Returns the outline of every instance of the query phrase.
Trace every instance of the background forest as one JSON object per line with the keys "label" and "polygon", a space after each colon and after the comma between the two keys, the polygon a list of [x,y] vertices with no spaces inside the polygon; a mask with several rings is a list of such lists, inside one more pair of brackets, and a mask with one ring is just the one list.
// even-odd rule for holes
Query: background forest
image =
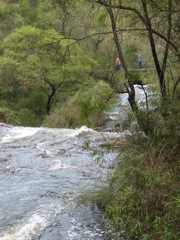
{"label": "background forest", "polygon": [[[156,60],[152,54],[146,27],[140,16],[136,15],[136,11],[123,10],[119,7],[124,1],[109,1],[109,3],[118,6],[111,9],[114,18],[117,36],[113,36],[112,22],[106,9],[106,1],[64,1],[60,0],[40,1],[36,0],[6,1],[1,0],[0,11],[1,25],[0,44],[0,108],[2,120],[8,123],[27,126],[39,126],[43,124],[52,127],[71,127],[83,125],[96,126],[103,124],[103,113],[110,103],[119,85],[127,82],[128,76],[133,79],[151,82],[155,79],[155,84],[159,89],[158,75],[162,75],[159,69],[159,73],[150,72],[151,80],[148,75],[135,72],[127,73],[128,69],[138,69],[137,55],[143,56],[143,68],[155,69],[154,64]],[[152,17],[153,31],[157,32],[154,36],[159,63],[166,74],[166,80],[168,94],[177,94],[178,68],[179,53],[178,48],[178,1],[173,1],[171,25],[169,49],[165,65],[163,61],[168,35],[168,26],[166,12],[161,11],[165,1],[157,8],[155,4],[149,7],[149,14],[156,10]],[[126,79],[123,73],[118,74],[114,71],[116,58],[119,54],[126,74]],[[129,5],[127,1],[127,7],[137,10],[141,13],[141,7],[139,1],[135,1]],[[120,53],[116,41],[117,37],[122,51]],[[156,17],[160,11],[162,16]]]}
{"label": "background forest", "polygon": [[101,119],[103,110],[107,108],[109,100],[114,91],[110,84],[110,80],[107,74],[98,75],[95,70],[107,70],[110,65],[114,66],[115,49],[112,37],[101,35],[99,32],[106,28],[103,19],[103,12],[98,14],[98,9],[91,8],[91,5],[83,1],[65,1],[64,3],[60,1],[24,1],[2,1],[0,6],[1,28],[2,29],[0,38],[1,44],[0,73],[0,91],[1,111],[6,122],[14,124],[29,126],[38,126],[44,124],[51,127],[70,127],[79,126],[85,124],[90,126],[103,124]]}
{"label": "background forest", "polygon": [[[154,239],[168,240],[179,239],[180,202],[178,186],[179,180],[179,124],[180,120],[179,101],[180,94],[179,85],[180,80],[179,71],[180,50],[179,33],[180,28],[179,21],[180,5],[178,0],[43,0],[0,0],[0,121],[11,124],[28,126],[67,127],[76,127],[86,125],[90,127],[103,126],[105,120],[104,113],[111,105],[115,99],[119,86],[123,85],[128,93],[128,100],[135,117],[139,124],[138,132],[125,144],[119,146],[124,153],[120,160],[114,176],[108,188],[94,196],[98,204],[102,206],[114,232],[114,239],[121,239],[120,230],[126,230],[126,236],[136,239]],[[144,84],[150,83],[152,91],[157,91],[159,97],[153,100],[155,111],[151,109],[141,110],[136,102],[134,83]],[[121,59],[121,71],[116,71],[116,57]],[[138,69],[138,56],[143,56],[142,70]]]}

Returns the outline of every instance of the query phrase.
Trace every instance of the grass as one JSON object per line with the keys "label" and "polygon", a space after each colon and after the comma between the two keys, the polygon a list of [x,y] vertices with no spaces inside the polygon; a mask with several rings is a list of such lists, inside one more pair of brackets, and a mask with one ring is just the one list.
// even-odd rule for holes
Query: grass
{"label": "grass", "polygon": [[121,233],[125,230],[127,239],[165,240],[180,240],[180,234],[179,228],[180,218],[180,209],[179,166],[180,155],[179,136],[179,103],[171,102],[169,107],[164,109],[162,113],[162,119],[155,126],[151,135],[146,137],[140,132],[128,137],[125,142],[120,146],[122,154],[119,155],[118,161],[118,165],[110,181],[109,186],[101,190],[92,197],[104,211],[104,216],[113,230],[113,238],[117,240],[123,239]]}

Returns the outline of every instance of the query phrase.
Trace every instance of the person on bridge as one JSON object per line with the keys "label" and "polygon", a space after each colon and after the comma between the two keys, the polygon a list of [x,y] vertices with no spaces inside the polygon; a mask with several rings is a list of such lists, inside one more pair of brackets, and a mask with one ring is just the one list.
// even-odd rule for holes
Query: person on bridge
{"label": "person on bridge", "polygon": [[117,56],[116,63],[116,70],[120,70],[121,64],[120,58],[118,57]]}
{"label": "person on bridge", "polygon": [[139,54],[138,59],[139,70],[140,69],[142,69],[142,58]]}

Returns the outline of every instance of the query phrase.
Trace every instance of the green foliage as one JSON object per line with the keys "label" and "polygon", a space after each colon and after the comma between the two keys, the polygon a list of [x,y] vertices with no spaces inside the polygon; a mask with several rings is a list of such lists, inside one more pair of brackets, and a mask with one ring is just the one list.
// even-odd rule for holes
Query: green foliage
{"label": "green foliage", "polygon": [[[4,40],[3,47],[5,54],[0,59],[0,69],[2,85],[6,86],[6,88],[2,89],[4,98],[10,96],[12,91],[17,94],[13,98],[20,99],[26,96],[26,101],[22,101],[23,105],[22,107],[27,107],[32,110],[32,104],[36,98],[37,99],[44,94],[43,101],[39,106],[35,105],[34,110],[37,114],[45,112],[46,101],[48,101],[46,95],[49,96],[53,93],[55,98],[55,94],[64,81],[64,88],[70,82],[74,81],[74,77],[71,73],[78,70],[78,66],[75,71],[75,66],[71,68],[69,64],[73,64],[74,59],[78,65],[77,57],[73,58],[76,53],[76,49],[73,45],[71,49],[72,59],[70,63],[69,53],[67,51],[67,47],[71,45],[74,41],[65,39],[58,33],[54,30],[50,29],[44,31],[30,26],[26,26],[18,29]],[[13,86],[17,87],[17,91],[16,92]],[[43,107],[44,105],[44,109],[39,109]]]}
{"label": "green foliage", "polygon": [[100,23],[104,23],[107,18],[107,12],[104,10],[102,10],[98,15],[98,19]]}
{"label": "green foliage", "polygon": [[[74,40],[66,39],[53,29],[42,30],[29,26],[24,26],[24,27],[17,29],[3,41],[2,47],[5,53],[4,55],[0,57],[0,69],[2,86],[6,88],[1,89],[3,94],[2,96],[12,101],[16,100],[20,102],[16,106],[27,107],[31,112],[31,110],[39,116],[40,113],[44,115],[48,103],[48,110],[49,112],[52,105],[51,102],[55,104],[60,98],[60,93],[59,88],[63,89],[64,93],[66,92],[66,98],[79,88],[79,85],[86,85],[86,80],[88,75],[91,70],[91,66],[96,64],[96,61],[92,58],[88,58],[81,49],[74,45]],[[20,100],[25,97],[25,101]],[[68,52],[70,48],[72,52]],[[52,96],[50,100],[49,96]]]}
{"label": "green foliage", "polygon": [[16,2],[15,4],[8,4],[8,2],[4,0],[0,0],[0,27],[1,31],[0,32],[0,38],[2,43],[3,38],[11,31],[19,24],[20,20],[18,13]]}
{"label": "green foliage", "polygon": [[26,25],[34,25],[34,24],[37,20],[37,18],[38,8],[32,7],[32,5],[31,5],[29,0],[23,0],[21,1],[20,1],[19,5],[18,12],[22,18],[23,19],[23,23]]}
{"label": "green foliage", "polygon": [[2,45],[5,51],[5,55],[10,57],[18,61],[27,60],[31,57],[34,56],[39,57],[39,60],[43,61],[43,57],[47,60],[51,60],[55,61],[62,60],[63,55],[67,49],[66,49],[68,45],[72,44],[75,41],[71,40],[67,40],[62,37],[59,33],[52,29],[43,30],[33,27],[29,26],[25,26],[18,29],[4,40],[3,45]]}
{"label": "green foliage", "polygon": [[97,114],[100,118],[100,114],[108,107],[107,103],[110,98],[112,91],[108,84],[107,84],[102,81],[100,81],[96,83],[93,82],[92,85],[91,83],[92,87],[87,89],[82,88],[77,94],[75,98],[76,98],[75,102],[76,101],[80,109],[82,121],[83,120],[88,122],[88,120],[92,113],[95,114]]}
{"label": "green foliage", "polygon": [[79,112],[78,105],[77,107],[74,103],[74,98],[72,97],[73,98],[69,98],[66,103],[63,103],[63,105],[58,104],[51,114],[47,116],[46,117],[42,125],[42,126],[54,128],[68,128],[81,126],[81,122],[79,116]]}
{"label": "green foliage", "polygon": [[16,69],[18,69],[18,64],[12,59],[8,57],[0,57],[0,95],[0,99],[6,100],[10,105],[15,104],[20,95],[21,95],[22,91],[21,87],[16,77],[17,71],[16,73]]}
{"label": "green foliage", "polygon": [[130,68],[137,68],[138,66],[138,50],[136,46],[134,45],[126,45],[125,48],[125,54],[127,65]]}
{"label": "green foliage", "polygon": [[130,79],[135,83],[133,84],[138,84],[142,83],[140,73],[136,72],[130,72],[129,75]]}
{"label": "green foliage", "polygon": [[3,113],[2,117],[0,117],[0,122],[11,123],[15,124],[16,125],[20,124],[18,123],[20,122],[16,121],[16,111],[13,110],[7,107],[5,102],[4,101],[0,101],[0,112]]}
{"label": "green foliage", "polygon": [[98,81],[97,83],[91,79],[88,85],[83,87],[71,98],[69,98],[67,102],[61,107],[57,107],[51,115],[46,118],[43,125],[50,127],[74,127],[83,125],[92,126],[98,126],[103,124],[104,110],[108,108],[108,103],[107,103],[110,99],[112,93],[112,89],[108,85],[102,81]]}
{"label": "green foliage", "polygon": [[41,124],[43,120],[43,118],[41,116],[37,117],[37,116],[34,112],[33,110],[26,108],[22,108],[18,111],[16,111],[16,118],[13,120],[15,120],[15,124],[17,125],[24,126],[41,126]]}
{"label": "green foliage", "polygon": [[35,114],[36,114],[36,116],[40,117],[44,115],[45,115],[45,110],[46,98],[44,94],[42,93],[41,89],[36,88],[31,91],[33,92],[31,92],[29,97],[24,99],[23,106],[30,110]]}

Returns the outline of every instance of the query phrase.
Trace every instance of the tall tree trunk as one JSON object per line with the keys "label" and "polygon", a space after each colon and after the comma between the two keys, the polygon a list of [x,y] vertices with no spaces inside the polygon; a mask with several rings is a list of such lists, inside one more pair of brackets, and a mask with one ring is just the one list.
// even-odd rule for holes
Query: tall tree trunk
{"label": "tall tree trunk", "polygon": [[129,89],[127,86],[128,96],[128,100],[132,109],[134,112],[138,110],[138,108],[137,104],[135,100],[135,89],[133,83],[133,82],[130,78],[128,70],[123,54],[122,49],[120,45],[120,43],[116,29],[116,23],[114,14],[112,10],[112,8],[106,8],[109,14],[111,21],[112,28],[114,37],[114,39],[119,56],[119,57],[121,61],[122,66],[125,72],[125,75],[128,81]]}
{"label": "tall tree trunk", "polygon": [[145,0],[141,0],[142,6],[143,7],[144,15],[146,22],[146,26],[148,33],[151,49],[154,60],[155,65],[157,73],[159,78],[161,94],[162,94],[162,97],[166,97],[167,95],[166,86],[164,76],[164,68],[161,68],[160,65],[158,58],[156,49],[154,40],[153,33],[151,25],[151,22],[148,14],[147,7],[147,1]]}

